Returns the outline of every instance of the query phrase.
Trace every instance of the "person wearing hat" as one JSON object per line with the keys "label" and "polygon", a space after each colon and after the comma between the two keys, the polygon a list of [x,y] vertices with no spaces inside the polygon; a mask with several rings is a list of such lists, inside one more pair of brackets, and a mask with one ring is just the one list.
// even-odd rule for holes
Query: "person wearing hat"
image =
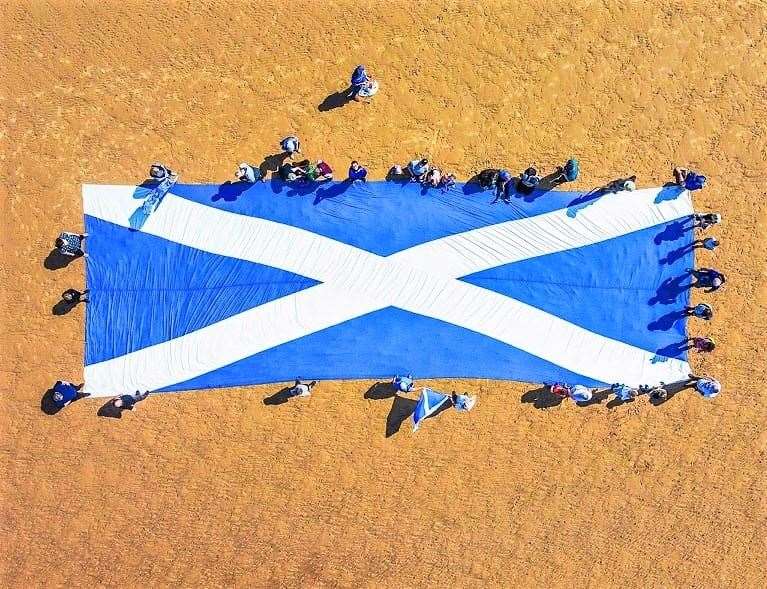
{"label": "person wearing hat", "polygon": [[83,385],[76,386],[72,383],[67,381],[57,381],[53,388],[52,398],[54,406],[58,409],[64,408],[79,397],[79,390]]}
{"label": "person wearing hat", "polygon": [[726,277],[721,273],[713,269],[708,268],[692,269],[688,269],[688,270],[696,280],[691,286],[698,288],[707,288],[706,292],[712,292],[720,288],[726,281]]}
{"label": "person wearing hat", "polygon": [[705,303],[700,303],[692,307],[685,307],[685,313],[689,316],[693,316],[707,321],[712,319],[713,315],[713,310],[711,306]]}

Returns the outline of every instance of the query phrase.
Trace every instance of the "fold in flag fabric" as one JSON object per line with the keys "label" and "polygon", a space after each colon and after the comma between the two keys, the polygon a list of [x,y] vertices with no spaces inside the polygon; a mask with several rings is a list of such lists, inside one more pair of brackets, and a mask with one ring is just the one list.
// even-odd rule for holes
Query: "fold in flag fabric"
{"label": "fold in flag fabric", "polygon": [[633,386],[680,380],[688,374],[685,306],[689,301],[689,267],[694,266],[690,192],[676,186],[607,194],[540,190],[507,203],[490,204],[494,195],[473,184],[460,184],[446,192],[409,183],[382,182],[288,185],[274,179],[269,183],[175,184],[151,212],[142,206],[152,188],[85,184],[83,194],[89,257],[85,262],[89,302],[86,308],[85,391],[93,395],[131,394],[137,390],[174,391],[291,381],[298,375],[311,380],[381,378],[410,373],[422,378],[480,378],[579,383],[592,387],[618,382]]}
{"label": "fold in flag fabric", "polygon": [[434,391],[429,388],[423,388],[419,399],[417,403],[412,417],[413,421],[413,432],[418,430],[422,421],[440,409],[440,407],[450,400],[450,396]]}

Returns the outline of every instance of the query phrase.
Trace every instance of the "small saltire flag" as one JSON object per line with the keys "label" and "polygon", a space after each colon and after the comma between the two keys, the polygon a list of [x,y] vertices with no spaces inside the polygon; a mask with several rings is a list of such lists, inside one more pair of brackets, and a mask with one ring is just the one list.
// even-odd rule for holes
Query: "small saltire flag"
{"label": "small saltire flag", "polygon": [[428,388],[423,388],[413,414],[413,431],[418,431],[421,421],[433,414],[444,404],[449,401],[449,396],[440,393]]}

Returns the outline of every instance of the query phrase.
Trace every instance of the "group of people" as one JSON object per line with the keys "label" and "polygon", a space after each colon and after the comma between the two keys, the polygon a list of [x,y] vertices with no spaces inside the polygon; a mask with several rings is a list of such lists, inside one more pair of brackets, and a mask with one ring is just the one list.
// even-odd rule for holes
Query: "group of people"
{"label": "group of people", "polygon": [[[633,387],[619,383],[612,384],[609,388],[608,393],[612,393],[619,402],[631,402],[641,395],[647,394],[651,401],[656,404],[663,402],[669,397],[672,386],[662,382],[656,386],[644,385]],[[579,384],[574,385],[558,382],[548,384],[549,391],[555,396],[563,399],[568,398],[577,404],[585,404],[591,402],[598,389]],[[692,387],[705,398],[714,398],[719,394],[722,388],[720,382],[714,378],[689,374],[688,379],[677,383],[672,383],[676,390]]]}

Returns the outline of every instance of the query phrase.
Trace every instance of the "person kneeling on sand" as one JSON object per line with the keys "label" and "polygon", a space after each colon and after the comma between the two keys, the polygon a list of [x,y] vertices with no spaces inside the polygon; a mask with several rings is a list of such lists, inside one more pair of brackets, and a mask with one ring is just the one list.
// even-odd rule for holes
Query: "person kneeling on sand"
{"label": "person kneeling on sand", "polygon": [[317,382],[316,380],[308,383],[304,383],[301,379],[296,379],[293,387],[289,390],[290,396],[306,397],[310,396],[312,389],[316,386]]}

